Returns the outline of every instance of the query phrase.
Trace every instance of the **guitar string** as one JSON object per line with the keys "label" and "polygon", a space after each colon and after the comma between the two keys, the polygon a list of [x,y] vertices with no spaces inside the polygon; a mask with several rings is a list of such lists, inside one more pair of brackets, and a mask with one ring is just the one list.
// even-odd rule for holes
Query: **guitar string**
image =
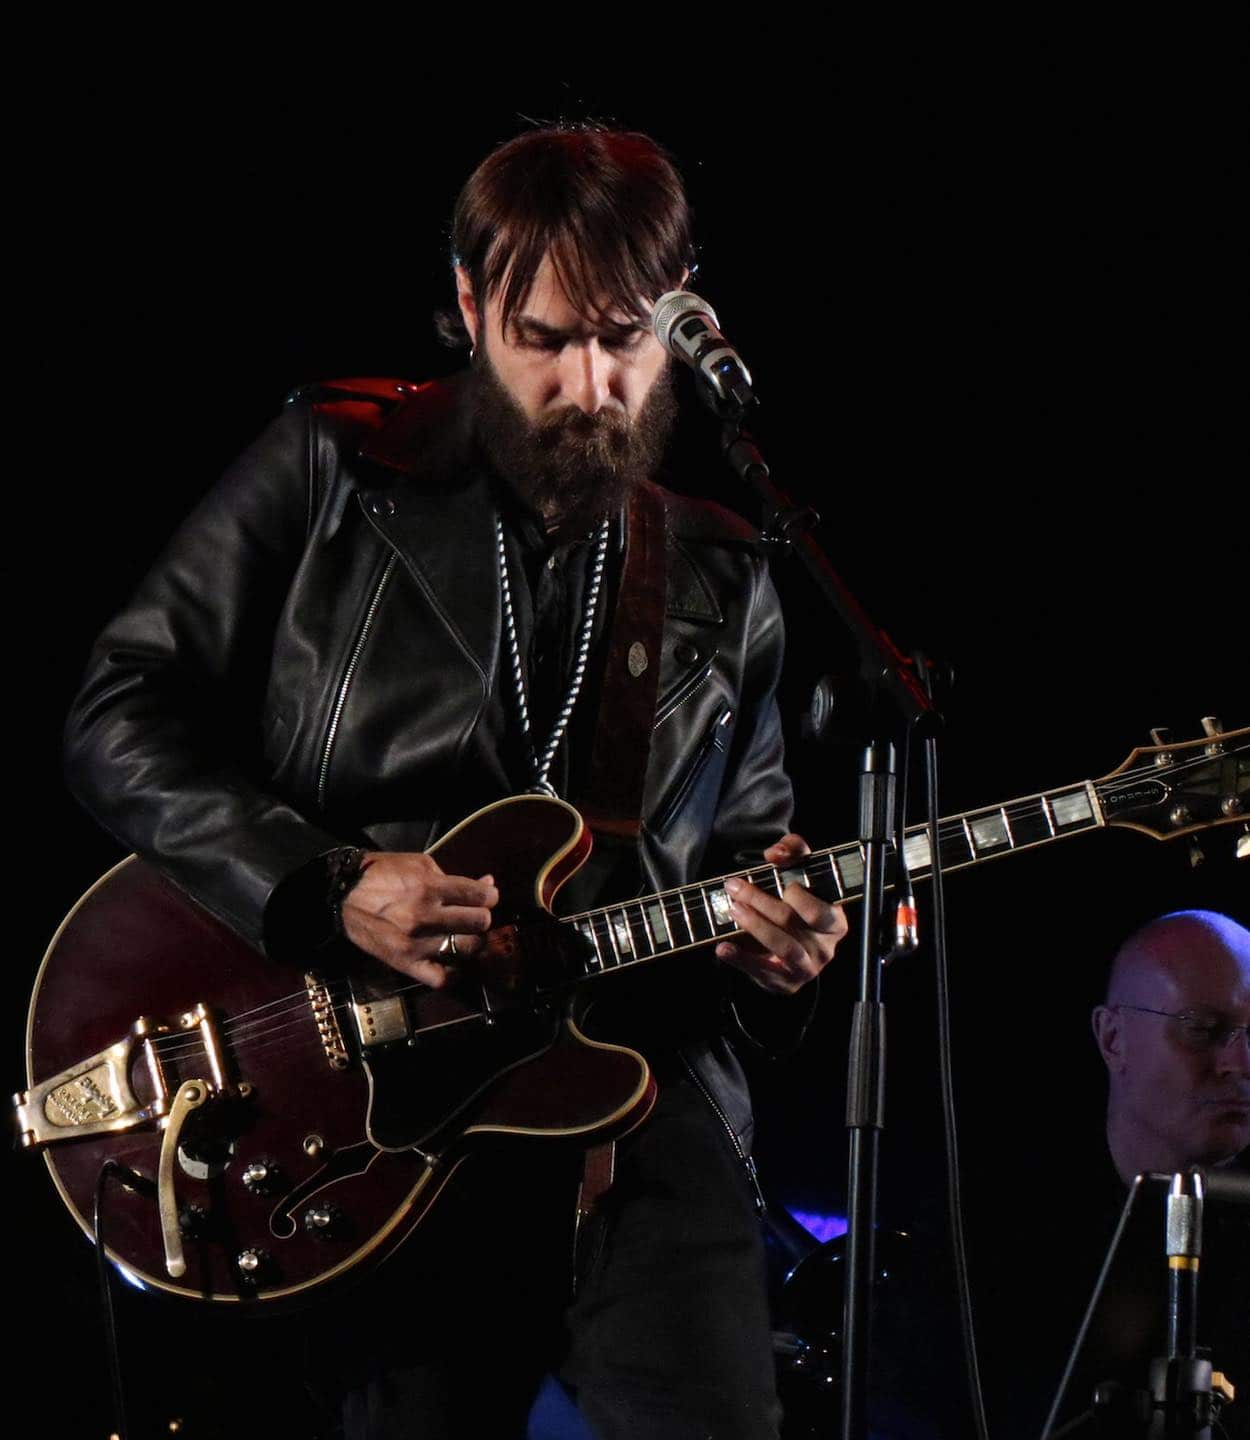
{"label": "guitar string", "polygon": [[[625,952],[630,959],[618,958],[614,950],[613,957],[616,962],[613,968],[653,958],[658,955],[689,947],[694,944],[709,943],[713,939],[724,938],[739,932],[735,929],[716,929],[706,936],[699,933],[692,941],[680,941],[674,944],[672,927],[668,925],[669,942],[653,947],[652,954],[638,954],[632,944]],[[246,1028],[254,1029],[258,1022],[251,1018],[263,1011],[284,1003],[294,1002],[301,1020],[307,1001],[307,994],[297,992],[291,996],[283,997],[233,1018],[225,1028],[229,1034],[241,1036]],[[1033,814],[1037,809],[1032,797],[1027,802],[1012,802],[1000,807],[985,807],[979,811],[966,812],[969,815],[994,815],[1005,812],[1010,820],[1012,815]],[[825,868],[832,872],[833,864],[839,853],[853,854],[857,847],[853,845],[835,847],[833,852],[820,852],[814,856],[804,858],[806,862],[805,868],[811,870]],[[677,895],[671,893],[660,902],[666,920],[680,918],[688,934],[692,933],[691,927],[686,923],[685,912]],[[1130,771],[1101,787],[1104,791],[1138,783],[1143,774],[1157,775],[1157,768],[1152,764],[1137,771]],[[647,902],[643,898],[576,916],[562,917],[567,921],[594,916],[601,917],[606,925],[611,925],[611,911],[623,912],[627,906],[644,906]],[[185,1039],[190,1042],[186,1048],[190,1050],[199,1049],[198,1044],[192,1036],[180,1034],[161,1038],[154,1043],[168,1047],[170,1043]],[[949,822],[939,835],[940,842],[953,837],[964,839],[962,821],[958,825]],[[752,875],[767,882],[772,878],[772,867],[756,867],[738,874]],[[1181,762],[1169,770],[1169,774],[1173,774],[1182,766],[1188,768],[1205,763],[1206,757],[1196,757],[1190,761]],[[718,881],[713,880],[689,887],[689,891],[714,890]],[[390,993],[400,994],[407,990],[427,988],[418,983]],[[616,918],[624,921],[628,930],[628,917],[620,913]],[[335,1003],[341,1003],[346,996],[340,996]],[[275,1019],[281,1018],[276,1015],[268,1018]]]}
{"label": "guitar string", "polygon": [[[730,938],[741,933],[737,927],[717,925],[705,934],[702,920],[697,930],[688,921],[688,911],[669,908],[664,912],[670,921],[680,920],[690,938],[682,939],[671,924],[667,924],[667,938],[656,944],[648,937],[649,951],[639,951],[635,918],[633,925],[623,907],[616,907],[619,912],[616,916],[604,915],[604,925],[612,929],[612,938],[605,937],[612,959],[604,965],[613,971],[718,940]],[[286,999],[296,1002],[292,1008],[262,1019],[237,1017],[223,1028],[235,1048],[253,1050],[256,1042],[308,1024],[313,1017],[308,1010],[306,997],[296,994]],[[201,1047],[193,1033],[180,1032],[154,1041],[165,1057],[198,1052]],[[345,988],[329,998],[337,1008],[351,1001],[351,991]],[[394,996],[429,988],[415,982],[390,993]],[[829,856],[820,856],[813,867],[833,869]],[[446,1026],[446,1021],[412,1031],[413,1036]],[[621,926],[629,937],[629,945],[621,941]],[[473,1019],[479,1012],[472,1012],[461,1019]]]}
{"label": "guitar string", "polygon": [[[672,943],[674,932],[668,920],[680,920],[688,935],[694,933],[681,897],[695,895],[702,891],[714,891],[719,883],[733,876],[727,875],[709,881],[699,882],[650,900],[645,897],[558,919],[563,923],[572,923],[583,919],[598,918],[616,934],[613,918],[622,919],[632,943],[627,952],[629,958],[618,957],[614,948],[612,970],[651,959],[663,954],[740,934],[738,928],[728,929],[715,928],[707,935],[698,934],[691,940]],[[223,1026],[223,1033],[245,1042],[263,1037],[253,1034],[249,1036],[245,1032],[273,1021],[282,1020],[281,1029],[286,1030],[308,1018],[309,995],[304,991],[280,997],[232,1018]],[[650,954],[639,954],[633,947],[629,918],[624,912],[631,906],[650,912],[657,904],[664,915],[670,942],[653,947]],[[939,845],[950,839],[966,840],[962,821],[973,816],[993,817],[1004,813],[1009,820],[1036,813],[1041,795],[1023,800],[967,812],[956,820],[949,820],[939,828]],[[809,871],[828,870],[831,876],[838,855],[855,853],[859,847],[853,841],[801,858],[800,867]],[[163,1056],[197,1051],[201,1047],[191,1032],[178,1033],[154,1039],[153,1044],[160,1047]],[[1138,784],[1144,776],[1159,777],[1160,769],[1151,763],[1099,784],[1102,794]],[[1168,775],[1207,764],[1211,757],[1203,755],[1178,762],[1166,770]],[[739,876],[772,881],[775,867],[763,866],[735,872]],[[340,982],[343,993],[331,997],[337,1006],[351,997],[345,982]],[[418,982],[389,993],[395,995],[428,988]],[[254,1018],[280,1005],[287,1005],[289,1010],[261,1019]],[[1238,746],[1224,753],[1235,756],[1250,746]],[[1084,788],[1078,784],[1069,788],[1078,792]],[[295,1016],[290,1022],[285,1022],[285,1015]],[[924,864],[914,867],[918,871],[927,868]],[[917,829],[913,834],[923,835],[925,831]],[[613,911],[620,912],[616,918],[611,915]]]}
{"label": "guitar string", "polygon": [[[296,1049],[324,1054],[318,1037],[306,1031],[297,1038],[298,1046],[292,1045],[291,1040],[285,1037],[285,1032],[295,1028],[303,1022],[294,1022],[254,1037],[248,1037],[236,1045],[236,1050],[251,1057],[263,1051],[281,1045],[285,1054],[294,1054]],[[470,1012],[456,1020],[418,1027],[409,1034],[412,1039],[435,1031],[460,1024],[484,1019],[484,1012]]]}
{"label": "guitar string", "polygon": [[[658,900],[662,902],[680,894],[692,894],[700,890],[713,890],[726,879],[753,874],[766,873],[775,868],[791,869],[821,864],[831,865],[840,856],[854,853],[858,848],[856,842],[845,842],[831,847],[826,847],[800,859],[797,865],[781,867],[759,866],[665,892],[655,897],[644,897],[559,918],[570,922],[605,915],[607,911],[620,909],[627,905],[641,905]],[[1060,791],[1085,792],[1084,784],[1080,783],[995,806],[978,807],[955,817],[945,817],[939,824],[939,846],[950,839],[964,839],[964,820],[972,821],[980,817],[990,818],[1005,813],[1009,822],[1038,814],[1041,797],[1050,798]],[[1158,777],[1160,772],[1152,763],[1103,783],[1093,782],[1102,794],[1136,786],[1145,776]],[[1181,768],[1189,769],[1209,763],[1209,757],[1195,757],[1192,761],[1182,762],[1168,769],[1167,774],[1172,776]],[[926,826],[909,827],[908,837],[927,836]],[[1235,754],[1250,747],[1246,744],[1226,753]],[[680,914],[680,907],[670,911],[674,917]],[[1092,823],[1084,829],[1096,828]],[[893,853],[892,841],[888,849]]]}

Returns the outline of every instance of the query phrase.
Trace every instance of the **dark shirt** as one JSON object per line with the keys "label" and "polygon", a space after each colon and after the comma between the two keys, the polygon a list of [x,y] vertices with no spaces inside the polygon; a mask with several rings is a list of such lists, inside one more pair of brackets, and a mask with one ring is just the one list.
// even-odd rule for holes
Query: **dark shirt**
{"label": "dark shirt", "polygon": [[[495,487],[503,521],[509,580],[534,752],[541,755],[569,692],[598,539],[596,534],[554,545],[540,521],[500,482]],[[506,631],[501,638],[500,658],[485,711],[471,741],[474,763],[464,770],[479,777],[484,792],[465,811],[529,788],[534,781],[522,733]],[[619,526],[613,523],[593,631],[591,658],[566,735],[556,754],[548,777],[559,795],[577,804],[577,789],[588,762],[598,696],[598,667],[607,619],[613,605],[619,546]]]}

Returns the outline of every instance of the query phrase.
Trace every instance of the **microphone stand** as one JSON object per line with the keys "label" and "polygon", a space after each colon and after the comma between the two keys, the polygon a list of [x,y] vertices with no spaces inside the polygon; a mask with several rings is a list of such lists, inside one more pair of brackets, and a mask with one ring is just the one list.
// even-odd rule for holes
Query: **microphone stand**
{"label": "microphone stand", "polygon": [[797,507],[773,482],[759,449],[743,427],[745,404],[722,398],[700,380],[701,397],[723,421],[722,450],[733,471],[760,497],[764,507],[763,539],[773,552],[791,551],[799,556],[818,589],[854,635],[860,657],[860,673],[870,694],[869,739],[862,758],[859,787],[859,833],[865,860],[859,975],[848,1061],[847,1126],[850,1132],[848,1184],[849,1212],[842,1368],[842,1440],[862,1440],[866,1435],[872,1296],[875,1273],[879,1139],[884,1124],[885,1022],[882,988],[886,844],[895,832],[895,738],[914,726],[918,734],[931,734],[940,718],[908,660],[866,614],[809,531],[820,519],[812,508]]}
{"label": "microphone stand", "polygon": [[[1042,1431],[1042,1440],[1055,1440],[1084,1427],[1087,1420],[1096,1419],[1098,1435],[1138,1435],[1150,1440],[1170,1440],[1180,1436],[1209,1440],[1223,1404],[1233,1392],[1197,1344],[1197,1322],[1204,1204],[1207,1200],[1250,1207],[1250,1177],[1195,1167],[1173,1174],[1141,1173],[1134,1178],[1070,1352]],[[1106,1287],[1139,1195],[1149,1191],[1166,1195],[1165,1249],[1168,1264],[1167,1353],[1151,1361],[1146,1389],[1127,1390],[1117,1382],[1103,1382],[1095,1388],[1092,1407],[1058,1429],[1054,1429],[1095,1314]]]}

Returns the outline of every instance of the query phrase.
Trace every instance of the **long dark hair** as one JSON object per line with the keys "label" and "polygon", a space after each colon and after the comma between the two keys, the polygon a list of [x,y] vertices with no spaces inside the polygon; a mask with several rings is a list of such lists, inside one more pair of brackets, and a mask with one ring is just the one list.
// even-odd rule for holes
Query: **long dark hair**
{"label": "long dark hair", "polygon": [[[676,287],[694,262],[690,211],[681,179],[669,157],[648,135],[584,124],[528,131],[497,148],[474,171],[460,193],[453,216],[452,259],[468,272],[478,308],[502,289],[502,323],[505,328],[527,296],[544,256],[550,254],[556,275],[568,298],[582,314],[600,319],[615,310],[637,321],[646,318],[640,302]],[[440,333],[449,344],[469,343],[459,313],[453,307],[436,316]]]}

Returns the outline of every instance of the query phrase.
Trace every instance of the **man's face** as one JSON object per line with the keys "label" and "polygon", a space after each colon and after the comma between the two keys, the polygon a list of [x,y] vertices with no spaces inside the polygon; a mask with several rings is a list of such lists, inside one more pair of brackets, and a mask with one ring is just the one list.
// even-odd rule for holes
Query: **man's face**
{"label": "man's face", "polygon": [[458,294],[465,323],[476,347],[487,352],[498,378],[529,422],[538,424],[572,407],[588,415],[607,414],[635,424],[654,386],[668,366],[668,357],[649,327],[610,312],[606,322],[580,315],[563,291],[549,257],[543,258],[528,296],[510,320],[506,335],[501,324],[501,290],[488,298],[480,315],[465,273],[457,270]]}
{"label": "man's face", "polygon": [[[1162,940],[1150,959],[1130,967],[1096,1023],[1101,1049],[1112,1075],[1112,1104],[1143,1139],[1152,1168],[1171,1171],[1193,1164],[1216,1164],[1230,1159],[1250,1145],[1250,1045],[1244,1029],[1219,1046],[1204,1040],[1203,1024],[1245,1025],[1250,1022],[1250,958],[1228,949],[1205,926],[1180,924]],[[1190,1016],[1182,1021],[1153,1011]]]}
{"label": "man's face", "polygon": [[614,504],[631,483],[650,475],[660,459],[675,411],[668,357],[648,326],[611,312],[604,318],[583,316],[566,297],[549,258],[545,258],[523,303],[504,329],[500,293],[491,296],[479,312],[464,271],[456,271],[461,311],[477,352],[474,364],[479,436],[497,466],[554,528],[577,529]]}

